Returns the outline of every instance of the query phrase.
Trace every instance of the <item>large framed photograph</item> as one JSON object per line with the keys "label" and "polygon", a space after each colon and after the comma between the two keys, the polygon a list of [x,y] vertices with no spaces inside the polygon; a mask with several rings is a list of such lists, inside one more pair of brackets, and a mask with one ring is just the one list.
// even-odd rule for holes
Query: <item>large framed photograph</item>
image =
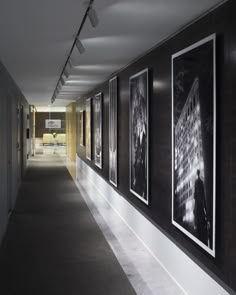
{"label": "large framed photograph", "polygon": [[116,188],[117,186],[117,134],[117,90],[118,92],[117,85],[117,77],[113,77],[109,82],[109,94],[110,98],[109,107],[109,180]]}
{"label": "large framed photograph", "polygon": [[80,127],[79,125],[80,130],[79,128],[80,132],[80,145],[83,146],[84,146],[85,143],[84,138],[84,122],[85,114],[84,116],[85,112],[84,111],[80,111],[79,114],[79,119]]}
{"label": "large framed photograph", "polygon": [[129,165],[130,169],[130,191],[137,197],[145,203],[149,205],[149,164],[148,141],[148,132],[149,106],[148,83],[148,68],[129,78],[130,85],[129,116],[129,157],[130,161]]}
{"label": "large framed photograph", "polygon": [[92,138],[91,133],[92,133],[91,126],[92,128],[91,124],[92,118],[91,119],[92,111],[92,98],[88,98],[86,101],[86,158],[90,160],[92,159],[92,147],[91,140]]}
{"label": "large framed photograph", "polygon": [[103,104],[103,100],[102,93],[100,93],[96,95],[94,99],[94,157],[95,165],[101,169],[102,169],[102,116]]}
{"label": "large framed photograph", "polygon": [[195,242],[215,258],[215,202],[216,140],[216,71],[215,34],[208,37],[177,53],[172,56],[172,223]]}

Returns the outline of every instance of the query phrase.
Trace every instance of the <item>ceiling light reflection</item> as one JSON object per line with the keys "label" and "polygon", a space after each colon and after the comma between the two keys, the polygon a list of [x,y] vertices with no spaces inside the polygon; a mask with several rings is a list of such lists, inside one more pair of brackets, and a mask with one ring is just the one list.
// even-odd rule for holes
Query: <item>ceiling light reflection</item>
{"label": "ceiling light reflection", "polygon": [[153,83],[153,88],[156,90],[165,89],[167,87],[167,83],[163,81],[158,80],[154,80]]}
{"label": "ceiling light reflection", "polygon": [[84,81],[86,80],[68,80],[67,79],[66,84],[80,84],[89,85],[98,83],[101,81],[97,82],[99,81],[90,80]]}
{"label": "ceiling light reflection", "polygon": [[123,66],[124,65],[118,65],[116,64],[112,65],[108,65],[96,64],[94,65],[81,65],[75,66],[75,69],[91,71],[103,71],[105,70],[110,71],[115,70]]}
{"label": "ceiling light reflection", "polygon": [[[116,46],[121,47],[125,46],[122,44],[128,44],[136,42],[140,43],[140,38],[139,36],[121,35],[119,36],[107,36],[95,37],[91,38],[83,39],[83,44],[84,42],[85,46],[89,48],[89,46],[97,46],[94,48],[98,48],[96,47],[100,45]],[[144,41],[143,38],[142,41]]]}

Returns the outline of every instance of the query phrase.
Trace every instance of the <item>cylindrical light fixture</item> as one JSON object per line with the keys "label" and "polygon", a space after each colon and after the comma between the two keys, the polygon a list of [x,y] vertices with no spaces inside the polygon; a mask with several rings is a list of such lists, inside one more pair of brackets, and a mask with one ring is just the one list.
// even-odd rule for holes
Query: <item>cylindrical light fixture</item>
{"label": "cylindrical light fixture", "polygon": [[69,70],[68,72],[67,68],[65,68],[64,73],[65,78],[67,79],[69,76]]}
{"label": "cylindrical light fixture", "polygon": [[73,66],[71,58],[68,60],[67,66],[65,67],[67,67],[69,71],[73,69]]}
{"label": "cylindrical light fixture", "polygon": [[66,62],[63,68],[55,90],[51,100],[53,104],[54,100],[55,101],[56,97],[60,92],[61,89],[62,91],[62,86],[64,86],[66,81],[68,78],[72,69],[73,69],[73,65],[71,59],[71,55],[73,51],[75,46],[76,46],[80,54],[82,54],[86,51],[80,39],[79,40],[79,36],[87,18],[89,18],[90,24],[91,22],[92,27],[96,27],[98,25],[99,21],[96,11],[92,8],[92,3],[93,5],[94,0],[89,0],[88,3],[89,1],[86,11],[82,20],[78,31],[75,38],[69,54],[67,58]]}
{"label": "cylindrical light fixture", "polygon": [[89,18],[90,22],[92,26],[92,27],[96,27],[98,25],[99,21],[98,17],[97,16],[96,12],[91,6],[90,9],[89,9],[87,14]]}
{"label": "cylindrical light fixture", "polygon": [[78,38],[76,41],[76,46],[80,54],[83,54],[85,51],[85,49],[82,43]]}
{"label": "cylindrical light fixture", "polygon": [[65,82],[62,76],[60,80],[62,87],[65,83]]}

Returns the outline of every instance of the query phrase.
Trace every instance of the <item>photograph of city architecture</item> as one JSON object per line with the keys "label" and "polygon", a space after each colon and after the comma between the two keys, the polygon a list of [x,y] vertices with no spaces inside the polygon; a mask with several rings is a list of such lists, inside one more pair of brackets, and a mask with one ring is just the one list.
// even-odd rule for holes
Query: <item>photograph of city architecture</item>
{"label": "photograph of city architecture", "polygon": [[92,159],[92,153],[91,136],[91,117],[92,99],[90,98],[89,97],[86,101],[86,158],[90,160]]}
{"label": "photograph of city architecture", "polygon": [[96,95],[94,99],[94,115],[93,119],[94,123],[94,157],[95,165],[100,168],[102,169],[102,93],[100,93]]}
{"label": "photograph of city architecture", "polygon": [[113,77],[109,82],[109,95],[110,99],[109,104],[109,179],[111,183],[115,186],[117,186],[117,90],[118,92],[117,85],[117,77]]}
{"label": "photograph of city architecture", "polygon": [[215,83],[214,64],[214,44],[215,40],[214,35],[182,51],[173,56],[173,118],[174,122],[173,141],[173,223],[206,250],[214,256],[214,238],[215,234],[214,207],[215,198],[214,187],[214,164],[215,146],[214,142],[215,134],[215,114],[214,110],[215,104],[215,92],[214,87]]}
{"label": "photograph of city architecture", "polygon": [[83,146],[84,146],[84,123],[85,115],[85,111],[80,111],[79,115],[79,119],[80,127],[78,130],[80,130],[80,145]]}
{"label": "photograph of city architecture", "polygon": [[148,69],[146,69],[129,78],[130,80],[130,146],[130,191],[145,203],[147,204],[149,203],[148,192]]}

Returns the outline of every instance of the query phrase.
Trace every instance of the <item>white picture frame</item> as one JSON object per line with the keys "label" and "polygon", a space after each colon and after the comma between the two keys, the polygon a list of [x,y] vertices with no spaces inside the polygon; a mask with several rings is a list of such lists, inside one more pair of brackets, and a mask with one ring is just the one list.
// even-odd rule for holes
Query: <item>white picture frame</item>
{"label": "white picture frame", "polygon": [[212,256],[215,257],[216,191],[216,34],[211,35],[172,55],[172,224]]}
{"label": "white picture frame", "polygon": [[118,177],[117,173],[118,173],[117,169],[118,161],[118,152],[117,131],[118,133],[117,126],[117,106],[118,84],[118,80],[117,76],[116,76],[109,80],[109,180],[112,185],[116,187],[117,187],[118,183]]}
{"label": "white picture frame", "polygon": [[102,169],[103,155],[103,142],[102,138],[103,130],[102,131],[103,125],[103,119],[102,121],[103,113],[103,95],[100,91],[100,93],[96,94],[93,101],[94,103],[93,123],[94,137],[94,162],[97,167],[101,169]]}
{"label": "white picture frame", "polygon": [[91,161],[92,159],[92,129],[91,131],[92,126],[91,122],[92,110],[92,98],[88,98],[87,100],[86,98],[86,158]]}
{"label": "white picture frame", "polygon": [[149,72],[147,68],[139,72],[129,78],[129,91],[130,95],[129,100],[129,180],[130,192],[138,198],[147,205],[149,205]]}
{"label": "white picture frame", "polygon": [[84,132],[84,127],[85,115],[85,111],[81,110],[79,113],[79,122],[80,138],[79,136],[80,140],[80,146],[84,146],[85,144],[85,142],[84,137],[85,139]]}

